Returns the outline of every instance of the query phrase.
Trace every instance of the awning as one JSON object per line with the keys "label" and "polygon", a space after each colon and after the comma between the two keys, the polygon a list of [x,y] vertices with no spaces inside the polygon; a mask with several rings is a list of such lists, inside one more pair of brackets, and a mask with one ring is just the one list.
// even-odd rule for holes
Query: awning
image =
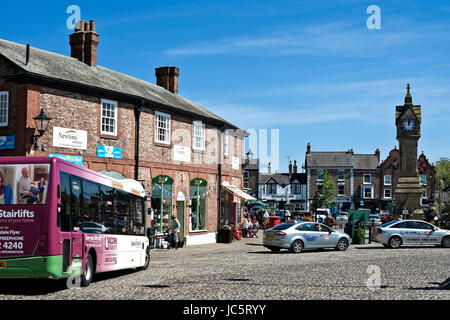
{"label": "awning", "polygon": [[246,193],[235,186],[233,186],[226,182],[225,181],[222,185],[224,189],[228,191],[236,196],[241,198],[245,201],[256,201],[257,199]]}

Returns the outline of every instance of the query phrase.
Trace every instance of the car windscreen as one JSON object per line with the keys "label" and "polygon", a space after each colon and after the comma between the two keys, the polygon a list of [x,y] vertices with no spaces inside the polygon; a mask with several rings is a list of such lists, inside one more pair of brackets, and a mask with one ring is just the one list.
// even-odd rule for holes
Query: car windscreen
{"label": "car windscreen", "polygon": [[295,224],[293,223],[285,223],[278,225],[272,228],[272,230],[285,230],[293,226]]}
{"label": "car windscreen", "polygon": [[396,220],[392,220],[394,221],[391,221],[381,225],[380,227],[385,228],[383,227],[387,227],[393,224],[399,222]]}

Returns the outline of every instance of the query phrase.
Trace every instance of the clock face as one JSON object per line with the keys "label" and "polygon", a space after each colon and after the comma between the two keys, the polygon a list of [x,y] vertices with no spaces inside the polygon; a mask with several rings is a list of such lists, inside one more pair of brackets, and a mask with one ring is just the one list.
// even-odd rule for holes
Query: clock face
{"label": "clock face", "polygon": [[403,119],[402,126],[403,130],[405,130],[407,132],[412,132],[414,129],[416,125],[415,126],[415,121],[410,119],[405,119],[404,121]]}

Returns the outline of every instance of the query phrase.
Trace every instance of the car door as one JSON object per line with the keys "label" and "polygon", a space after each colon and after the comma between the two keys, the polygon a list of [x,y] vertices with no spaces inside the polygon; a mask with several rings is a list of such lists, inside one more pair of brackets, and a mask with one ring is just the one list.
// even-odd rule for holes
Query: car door
{"label": "car door", "polygon": [[332,232],[332,229],[327,226],[320,224],[319,225],[319,238],[321,243],[321,247],[335,247],[337,243],[338,239],[337,240],[338,235],[337,234]]}
{"label": "car door", "polygon": [[421,239],[420,243],[423,244],[438,244],[440,243],[439,234],[435,231],[435,227],[432,225],[425,222],[418,222],[417,220],[416,224],[420,239]]}
{"label": "car door", "polygon": [[320,247],[320,241],[319,237],[317,224],[312,222],[310,223],[303,223],[298,226],[295,228],[302,240],[303,240],[305,248],[315,248]]}

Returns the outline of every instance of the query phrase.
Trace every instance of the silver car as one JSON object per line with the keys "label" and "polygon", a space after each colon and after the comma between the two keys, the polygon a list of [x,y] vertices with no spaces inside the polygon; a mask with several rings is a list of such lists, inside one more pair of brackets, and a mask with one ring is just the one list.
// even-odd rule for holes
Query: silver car
{"label": "silver car", "polygon": [[301,222],[299,223],[284,223],[271,228],[264,231],[263,240],[263,245],[268,248],[273,252],[278,252],[282,249],[287,249],[292,252],[299,253],[304,250],[324,248],[335,248],[336,250],[343,251],[349,247],[350,243],[350,238],[346,233],[338,232],[320,223],[310,222]]}
{"label": "silver car", "polygon": [[387,247],[394,248],[399,248],[403,245],[431,244],[441,246],[446,248],[450,248],[450,231],[441,229],[429,223],[419,220],[394,220],[396,221],[391,221],[376,228],[372,235],[372,240],[382,244]]}

